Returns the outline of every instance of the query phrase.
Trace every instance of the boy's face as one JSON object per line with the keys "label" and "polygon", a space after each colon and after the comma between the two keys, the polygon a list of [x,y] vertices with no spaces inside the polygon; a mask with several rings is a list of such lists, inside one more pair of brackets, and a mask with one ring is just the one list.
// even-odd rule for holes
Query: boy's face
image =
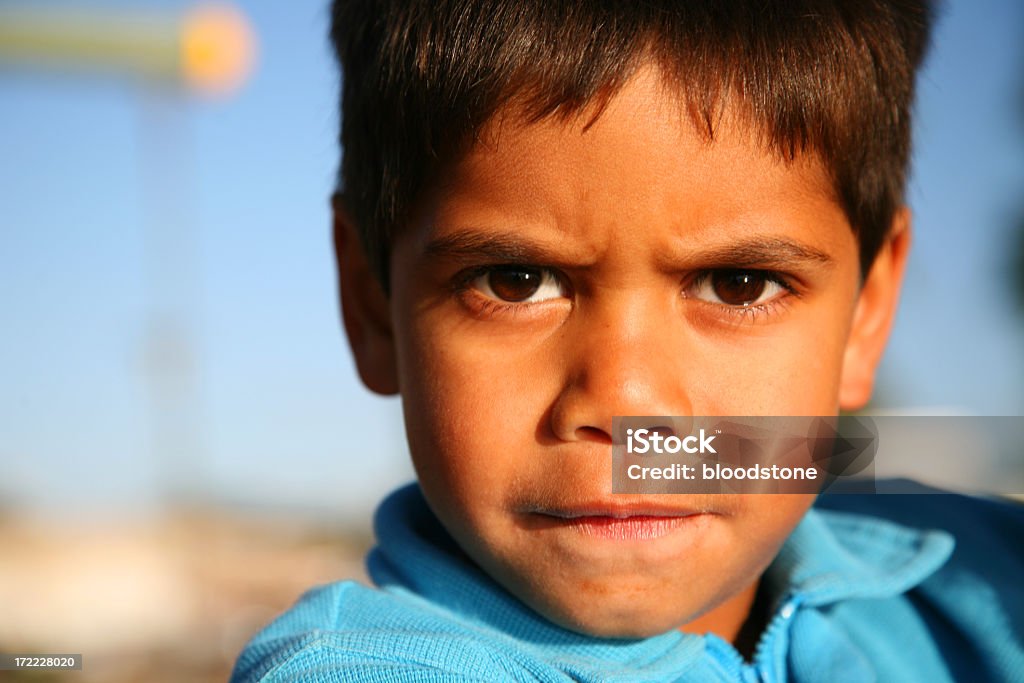
{"label": "boy's face", "polygon": [[511,115],[495,121],[470,153],[442,177],[392,247],[390,301],[377,294],[352,240],[341,240],[343,302],[348,329],[363,379],[378,392],[401,391],[412,456],[428,503],[468,555],[508,590],[554,622],[600,636],[633,637],[659,633],[708,614],[744,613],[757,579],[813,500],[807,495],[612,496],[610,432],[614,415],[828,415],[866,400],[895,301],[906,237],[889,242],[864,286],[860,285],[857,241],[821,167],[808,157],[786,164],[760,147],[750,128],[726,115],[711,145],[700,136],[653,70],[635,76],[589,128],[587,116],[567,124],[553,120],[527,126]]}

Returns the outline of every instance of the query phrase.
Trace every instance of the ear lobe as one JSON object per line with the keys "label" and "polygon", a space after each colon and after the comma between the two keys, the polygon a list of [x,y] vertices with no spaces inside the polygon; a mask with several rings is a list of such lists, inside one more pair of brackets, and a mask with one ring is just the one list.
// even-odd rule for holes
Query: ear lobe
{"label": "ear lobe", "polygon": [[896,213],[888,236],[877,256],[860,291],[844,355],[839,395],[840,407],[844,410],[858,410],[868,402],[872,394],[876,370],[885,348],[895,316],[911,239],[911,216],[908,208],[902,206]]}
{"label": "ear lobe", "polygon": [[332,199],[334,245],[338,270],[338,282],[343,323],[361,380],[368,389],[381,395],[393,395],[399,392],[394,342],[388,299],[378,279],[371,270],[359,237],[342,196],[335,193]]}

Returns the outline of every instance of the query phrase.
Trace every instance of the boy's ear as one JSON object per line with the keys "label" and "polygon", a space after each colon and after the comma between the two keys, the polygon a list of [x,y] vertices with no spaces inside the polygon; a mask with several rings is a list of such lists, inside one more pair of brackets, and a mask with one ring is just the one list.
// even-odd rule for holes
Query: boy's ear
{"label": "boy's ear", "polygon": [[879,251],[861,288],[844,356],[839,395],[840,408],[844,410],[858,410],[868,402],[872,394],[876,369],[884,351],[895,316],[911,239],[911,216],[908,207],[902,207],[896,212],[888,237]]}
{"label": "boy's ear", "polygon": [[378,279],[372,271],[351,217],[340,194],[332,196],[334,245],[338,270],[338,282],[343,323],[361,380],[367,388],[378,394],[389,395],[398,393],[397,365],[388,299]]}

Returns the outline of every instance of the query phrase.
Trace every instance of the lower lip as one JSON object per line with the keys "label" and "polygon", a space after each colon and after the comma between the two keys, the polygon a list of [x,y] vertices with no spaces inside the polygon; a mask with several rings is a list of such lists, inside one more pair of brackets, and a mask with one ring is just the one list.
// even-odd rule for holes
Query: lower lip
{"label": "lower lip", "polygon": [[565,519],[566,524],[586,535],[617,540],[648,540],[663,537],[685,526],[691,525],[705,515],[693,515],[667,517],[663,516],[634,516],[621,518],[602,516],[590,516]]}

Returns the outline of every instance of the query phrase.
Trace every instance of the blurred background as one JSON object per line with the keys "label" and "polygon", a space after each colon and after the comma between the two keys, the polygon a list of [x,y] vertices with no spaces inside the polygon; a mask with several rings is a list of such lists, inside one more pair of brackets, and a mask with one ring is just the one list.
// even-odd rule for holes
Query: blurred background
{"label": "blurred background", "polygon": [[[328,6],[321,0],[204,5],[176,1],[0,1],[0,652],[82,652],[83,672],[27,675],[0,672],[0,680],[224,680],[244,641],[313,584],[362,575],[362,556],[371,543],[369,514],[383,494],[410,478],[398,402],[373,397],[360,386],[339,327],[328,204],[337,166],[337,77],[327,41]],[[915,244],[899,320],[882,370],[875,410],[936,414],[1021,415],[1024,397],[1024,5],[1013,0],[948,0],[919,86],[914,167],[908,196],[915,213]]]}

